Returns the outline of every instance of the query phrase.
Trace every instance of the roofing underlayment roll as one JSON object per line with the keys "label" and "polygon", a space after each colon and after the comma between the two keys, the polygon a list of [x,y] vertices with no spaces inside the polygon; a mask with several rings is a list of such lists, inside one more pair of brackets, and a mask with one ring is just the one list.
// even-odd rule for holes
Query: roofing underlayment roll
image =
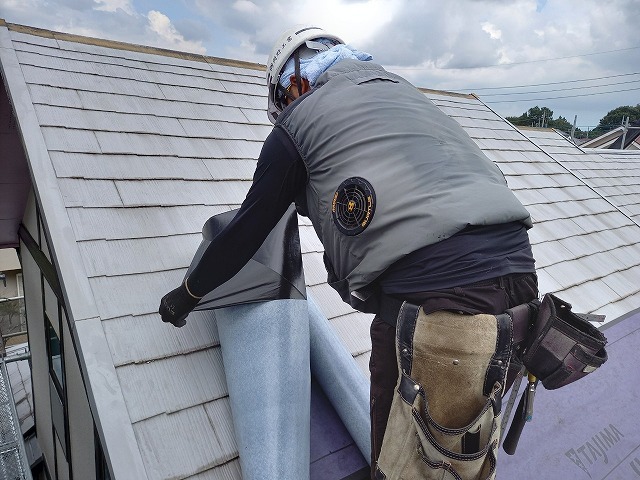
{"label": "roofing underlayment roll", "polygon": [[352,356],[346,348],[312,298],[308,298],[311,359],[311,370],[314,377],[319,383],[358,447],[365,459],[370,463],[370,451],[371,447],[370,432],[369,399],[369,381],[356,364]]}
{"label": "roofing underlayment roll", "polygon": [[[315,377],[365,458],[370,458],[369,382],[313,300],[306,301],[296,213],[291,207],[247,265],[234,277],[205,296],[195,310],[215,310],[218,329],[243,477],[247,480],[259,479],[304,480],[309,478],[310,444],[310,365]],[[212,241],[232,219],[236,212],[231,211],[210,218],[203,228],[203,239],[187,273],[193,270]]]}
{"label": "roofing underlayment roll", "polygon": [[310,448],[310,387],[309,328],[307,304],[306,300],[274,300],[274,301],[224,308],[215,311],[224,364],[242,473],[245,480],[263,479],[304,480],[309,478]]}

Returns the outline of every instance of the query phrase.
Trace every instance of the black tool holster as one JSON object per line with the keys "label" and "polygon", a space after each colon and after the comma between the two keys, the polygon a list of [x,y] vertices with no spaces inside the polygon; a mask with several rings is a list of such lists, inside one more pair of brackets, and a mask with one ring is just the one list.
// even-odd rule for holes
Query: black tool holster
{"label": "black tool holster", "polygon": [[594,371],[607,360],[606,337],[589,322],[603,320],[605,316],[573,313],[570,304],[547,292],[541,301],[535,301],[510,309],[506,312],[512,319],[514,330],[514,354],[519,358],[530,373],[534,375],[541,381],[545,388],[550,390],[559,388],[575,381]]}
{"label": "black tool holster", "polygon": [[[517,365],[518,370],[523,364],[530,374],[535,376],[523,394],[503,444],[504,451],[511,455],[515,453],[519,438],[525,424],[531,418],[527,412],[532,405],[536,384],[539,379],[546,389],[553,390],[569,384],[594,371],[607,360],[606,338],[590,321],[604,321],[604,316],[573,313],[570,304],[549,293],[540,301],[536,300],[510,309],[504,314],[510,317],[513,325],[513,355],[511,363]],[[509,375],[506,384],[511,385],[516,375]]]}

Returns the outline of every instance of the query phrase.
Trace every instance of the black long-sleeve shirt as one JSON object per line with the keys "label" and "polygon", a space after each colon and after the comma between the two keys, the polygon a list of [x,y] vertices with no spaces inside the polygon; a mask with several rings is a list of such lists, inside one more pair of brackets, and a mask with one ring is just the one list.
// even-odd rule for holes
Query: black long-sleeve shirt
{"label": "black long-sleeve shirt", "polygon": [[203,296],[232,277],[249,261],[295,199],[304,189],[307,182],[307,172],[303,161],[286,133],[276,126],[264,142],[253,178],[253,182],[237,214],[226,228],[214,238],[188,279],[189,290],[195,295]]}
{"label": "black long-sleeve shirt", "polygon": [[[189,290],[195,295],[203,296],[235,275],[251,258],[291,204],[305,189],[308,177],[307,169],[295,146],[285,131],[277,125],[264,142],[250,189],[238,212],[226,229],[214,238],[188,279]],[[535,273],[534,261],[525,226],[518,222],[499,225],[469,227],[446,240],[417,250],[390,266],[379,279],[379,284],[384,293],[400,296],[404,293],[424,292],[465,285],[513,273]]]}

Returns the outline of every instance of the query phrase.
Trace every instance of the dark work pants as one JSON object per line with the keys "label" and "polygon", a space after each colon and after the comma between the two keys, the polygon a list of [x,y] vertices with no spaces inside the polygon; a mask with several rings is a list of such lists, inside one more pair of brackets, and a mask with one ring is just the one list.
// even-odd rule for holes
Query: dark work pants
{"label": "dark work pants", "polygon": [[[448,289],[436,292],[428,292],[408,295],[402,299],[422,306],[426,314],[439,310],[454,310],[476,315],[482,313],[497,315],[512,307],[538,298],[537,278],[534,273],[527,274],[514,274],[465,286]],[[386,319],[376,316],[372,322],[370,331],[372,346],[369,368],[371,381],[370,400],[371,430],[371,459],[372,473],[380,452],[398,376],[395,343],[396,338],[395,319]]]}

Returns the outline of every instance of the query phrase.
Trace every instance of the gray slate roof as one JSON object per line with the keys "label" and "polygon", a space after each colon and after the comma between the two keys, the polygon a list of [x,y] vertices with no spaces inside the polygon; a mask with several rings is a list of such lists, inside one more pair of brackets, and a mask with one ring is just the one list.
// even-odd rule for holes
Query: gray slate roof
{"label": "gray slate roof", "polygon": [[[544,243],[552,246],[553,254],[561,257],[559,261],[554,258],[548,260],[554,264],[542,269],[561,284],[555,290],[552,283],[545,290],[563,292],[580,309],[606,314],[609,321],[639,308],[640,286],[640,178],[640,152],[585,149],[580,149],[554,130],[523,129],[525,134],[576,180],[563,185],[562,189],[554,189],[554,194],[561,195],[554,204],[558,211],[552,227],[559,223],[562,229],[556,244],[550,242],[551,235],[544,231]],[[542,217],[536,217],[535,209],[530,208],[536,224],[531,237],[538,243],[536,231],[547,224]],[[536,244],[534,250],[539,266],[544,259],[541,253],[548,249]]]}
{"label": "gray slate roof", "polygon": [[[17,114],[27,147],[48,228],[83,361],[92,406],[112,460],[141,479],[188,478],[192,479],[239,478],[239,465],[216,326],[207,313],[194,313],[182,330],[162,324],[156,312],[159,298],[180,282],[199,243],[201,226],[209,216],[237,207],[247,191],[261,143],[271,129],[265,113],[266,101],[262,66],[72,36],[8,25],[0,27],[0,57],[12,97],[21,99]],[[520,200],[527,206],[536,224],[530,233],[539,270],[541,290],[561,293],[580,311],[606,313],[611,320],[640,306],[640,229],[638,217],[603,196],[604,191],[567,162],[569,155],[552,141],[530,140],[475,97],[424,90],[425,94],[459,123],[501,169]],[[307,287],[366,375],[370,346],[368,327],[372,316],[352,311],[326,283],[320,243],[307,220],[299,220]],[[589,166],[599,158],[578,151],[570,157]],[[638,158],[630,156],[630,168],[638,168]]]}

